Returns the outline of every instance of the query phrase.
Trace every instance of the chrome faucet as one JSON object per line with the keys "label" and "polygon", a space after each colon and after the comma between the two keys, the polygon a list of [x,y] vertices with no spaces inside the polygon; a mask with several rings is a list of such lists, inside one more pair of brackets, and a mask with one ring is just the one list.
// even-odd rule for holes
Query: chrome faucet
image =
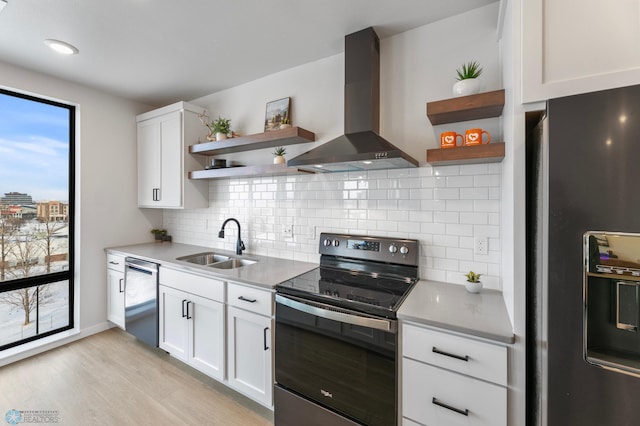
{"label": "chrome faucet", "polygon": [[219,239],[220,238],[224,238],[225,237],[224,233],[224,229],[226,225],[229,221],[231,221],[235,222],[238,228],[238,235],[236,245],[236,254],[241,255],[242,255],[242,251],[245,250],[245,246],[242,240],[241,239],[241,227],[239,221],[234,218],[229,218],[224,221],[218,234]]}

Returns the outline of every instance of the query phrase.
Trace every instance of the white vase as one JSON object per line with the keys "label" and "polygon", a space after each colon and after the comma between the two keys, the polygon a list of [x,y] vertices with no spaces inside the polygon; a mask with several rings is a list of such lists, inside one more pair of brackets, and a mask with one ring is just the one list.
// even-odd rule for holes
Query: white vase
{"label": "white vase", "polygon": [[479,93],[480,91],[480,80],[475,78],[471,79],[466,79],[458,81],[453,85],[453,92],[454,96],[458,97],[462,96],[466,96]]}
{"label": "white vase", "polygon": [[273,162],[275,164],[283,164],[287,162],[283,156],[275,156]]}
{"label": "white vase", "polygon": [[482,282],[473,282],[467,281],[466,280],[465,285],[466,290],[470,293],[478,293],[482,290],[483,284],[482,286]]}
{"label": "white vase", "polygon": [[227,138],[227,134],[219,132],[217,133],[216,134],[216,140],[218,141],[222,140],[226,140]]}

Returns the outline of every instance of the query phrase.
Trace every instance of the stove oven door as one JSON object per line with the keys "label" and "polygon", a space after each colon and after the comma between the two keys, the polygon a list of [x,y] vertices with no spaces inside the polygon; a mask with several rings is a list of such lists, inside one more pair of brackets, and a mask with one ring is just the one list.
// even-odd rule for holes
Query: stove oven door
{"label": "stove oven door", "polygon": [[[358,314],[291,296],[276,294],[275,365],[276,395],[290,395],[289,398],[275,398],[275,416],[276,426],[295,425],[328,425],[359,424],[388,426],[397,424],[397,386],[396,373],[397,321]],[[293,408],[296,401],[315,406],[315,410]],[[327,413],[336,418],[327,422]]]}

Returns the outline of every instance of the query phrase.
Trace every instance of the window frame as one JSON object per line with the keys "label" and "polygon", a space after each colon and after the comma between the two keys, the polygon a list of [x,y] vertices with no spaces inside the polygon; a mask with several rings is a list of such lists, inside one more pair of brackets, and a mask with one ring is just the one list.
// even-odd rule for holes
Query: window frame
{"label": "window frame", "polygon": [[[68,173],[68,267],[66,271],[51,272],[35,276],[14,279],[0,283],[0,292],[16,290],[48,284],[52,284],[64,281],[68,281],[68,298],[69,302],[68,325],[39,334],[39,313],[36,317],[36,335],[0,346],[0,351],[18,346],[75,328],[75,284],[74,280],[75,272],[75,189],[76,123],[77,109],[76,105],[61,102],[0,87],[0,95],[5,95],[62,108],[68,110],[69,118],[68,126],[69,132]],[[35,312],[38,312],[38,305]]]}

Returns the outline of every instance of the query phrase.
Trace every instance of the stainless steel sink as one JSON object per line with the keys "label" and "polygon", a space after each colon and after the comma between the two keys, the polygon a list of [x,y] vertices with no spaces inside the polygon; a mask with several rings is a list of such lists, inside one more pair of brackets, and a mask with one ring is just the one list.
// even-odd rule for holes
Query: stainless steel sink
{"label": "stainless steel sink", "polygon": [[208,265],[210,267],[220,269],[234,269],[242,267],[252,265],[258,262],[254,260],[233,258],[226,261],[215,263]]}
{"label": "stainless steel sink", "polygon": [[204,253],[194,254],[177,258],[177,260],[183,261],[195,264],[202,265],[208,265],[226,261],[232,259],[228,256],[219,254],[212,252],[206,252]]}

